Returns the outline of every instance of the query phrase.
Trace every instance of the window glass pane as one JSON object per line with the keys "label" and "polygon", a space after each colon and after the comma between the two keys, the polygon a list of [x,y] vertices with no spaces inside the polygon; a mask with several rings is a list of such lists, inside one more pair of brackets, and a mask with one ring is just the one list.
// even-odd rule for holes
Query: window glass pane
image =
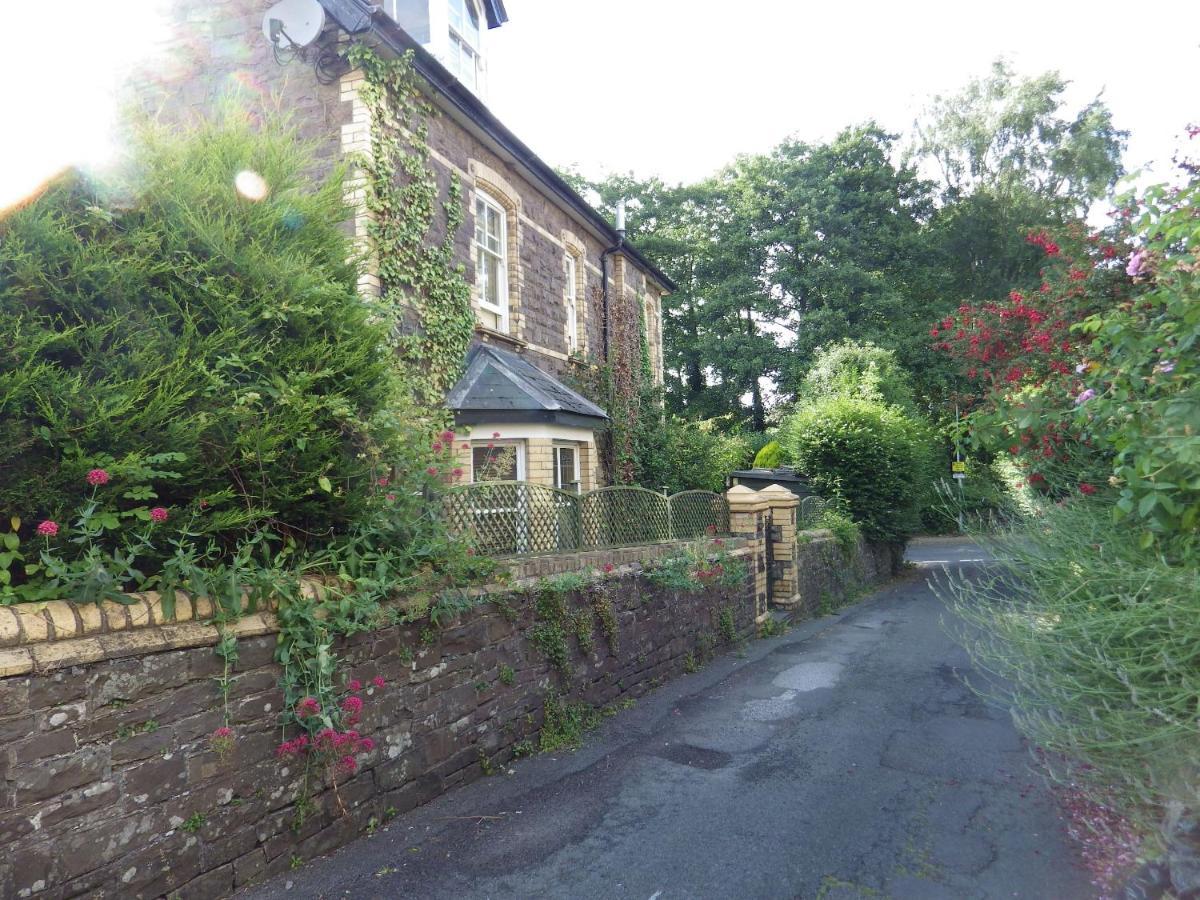
{"label": "window glass pane", "polygon": [[450,0],[449,5],[449,18],[450,26],[460,33],[464,31],[464,23],[463,8],[464,0]]}
{"label": "window glass pane", "polygon": [[558,446],[555,450],[556,458],[556,474],[555,486],[561,489],[570,490],[577,490],[575,471],[576,449]]}
{"label": "window glass pane", "polygon": [[509,480],[517,480],[517,458],[518,448],[511,444],[492,447],[476,446],[472,448],[472,476],[474,482]]}
{"label": "window glass pane", "polygon": [[467,17],[465,35],[473,47],[479,47],[480,25],[478,12],[472,0],[465,0]]}

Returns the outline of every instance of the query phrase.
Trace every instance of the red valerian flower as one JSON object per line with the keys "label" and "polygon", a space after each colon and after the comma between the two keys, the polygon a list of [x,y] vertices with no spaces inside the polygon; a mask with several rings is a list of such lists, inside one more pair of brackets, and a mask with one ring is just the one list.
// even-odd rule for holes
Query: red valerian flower
{"label": "red valerian flower", "polygon": [[362,690],[362,685],[361,681],[357,679],[354,679],[349,682],[346,689],[352,692],[357,692]]}
{"label": "red valerian flower", "polygon": [[320,701],[316,698],[311,696],[305,698],[298,702],[295,709],[295,713],[298,718],[303,718],[320,713],[321,709]]}
{"label": "red valerian flower", "polygon": [[442,441],[447,444],[452,444],[455,438],[455,433],[451,430],[444,430],[440,436]]}
{"label": "red valerian flower", "polygon": [[152,521],[158,523],[166,522],[169,517],[169,513],[167,509],[163,507],[155,507],[150,510],[149,514]]}
{"label": "red valerian flower", "polygon": [[434,441],[431,446],[433,451],[437,452],[442,450],[444,445],[439,441]]}
{"label": "red valerian flower", "polygon": [[382,676],[378,675],[373,678],[373,683],[376,688],[382,689],[386,684],[386,680]]}
{"label": "red valerian flower", "polygon": [[341,708],[344,712],[351,713],[357,713],[361,711],[363,707],[363,703],[362,699],[356,696],[349,696],[344,699],[341,704]]}
{"label": "red valerian flower", "polygon": [[59,530],[59,524],[50,519],[40,522],[36,528],[36,533],[42,536],[49,537],[55,536]]}
{"label": "red valerian flower", "polygon": [[603,567],[604,573],[611,573],[615,568],[612,563],[606,563]]}
{"label": "red valerian flower", "polygon": [[87,483],[94,486],[106,485],[110,479],[109,473],[105,469],[98,468],[92,470],[87,473],[86,478]]}
{"label": "red valerian flower", "polygon": [[492,437],[495,438],[500,438],[501,434],[500,432],[496,431],[497,432],[493,432]]}
{"label": "red valerian flower", "polygon": [[378,486],[382,487],[386,487],[390,484],[390,479],[386,476],[378,478],[377,482]]}
{"label": "red valerian flower", "polygon": [[1078,487],[1081,493],[1085,495],[1091,495],[1096,493],[1096,487],[1089,483],[1080,483]]}
{"label": "red valerian flower", "polygon": [[426,469],[426,474],[432,477],[438,475],[438,470],[435,466],[431,466]]}
{"label": "red valerian flower", "polygon": [[452,470],[452,475],[456,478],[463,477],[464,471],[461,467],[457,467]]}

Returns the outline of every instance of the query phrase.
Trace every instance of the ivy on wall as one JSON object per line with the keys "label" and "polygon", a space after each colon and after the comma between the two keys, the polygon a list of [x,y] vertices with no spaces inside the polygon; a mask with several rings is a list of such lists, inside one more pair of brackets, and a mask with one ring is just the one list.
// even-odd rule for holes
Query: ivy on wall
{"label": "ivy on wall", "polygon": [[[404,381],[421,410],[441,411],[445,396],[459,377],[474,332],[475,318],[463,265],[454,263],[455,237],[464,220],[462,188],[456,173],[451,173],[444,200],[430,165],[426,118],[433,110],[420,92],[410,52],[393,59],[383,59],[369,47],[357,43],[348,50],[348,61],[363,72],[364,82],[358,94],[371,116],[370,151],[359,163],[365,178],[365,206],[370,214],[366,232],[382,286],[382,294],[376,302],[380,313],[392,323],[391,338],[399,358]],[[439,215],[444,222],[444,232],[435,240]],[[433,417],[444,420],[446,413]]]}
{"label": "ivy on wall", "polygon": [[[583,393],[606,410],[610,419],[607,431],[599,438],[599,452],[604,469],[615,484],[642,484],[654,488],[652,473],[658,468],[650,458],[655,454],[663,418],[661,390],[654,382],[644,311],[636,293],[613,293],[608,310],[608,359],[596,361],[587,376],[578,386]],[[604,322],[603,296],[598,289],[592,295],[593,314],[599,322]]]}

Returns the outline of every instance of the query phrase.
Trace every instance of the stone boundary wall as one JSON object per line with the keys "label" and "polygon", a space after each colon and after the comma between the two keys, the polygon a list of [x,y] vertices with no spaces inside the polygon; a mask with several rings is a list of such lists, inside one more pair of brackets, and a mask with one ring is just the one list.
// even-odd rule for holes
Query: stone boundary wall
{"label": "stone boundary wall", "polygon": [[[301,764],[274,754],[283,738],[277,719],[283,703],[275,655],[274,613],[254,613],[231,627],[240,636],[226,700],[236,742],[224,755],[214,749],[210,736],[225,720],[219,683],[225,664],[212,650],[218,635],[205,600],[180,602],[177,621],[163,622],[161,606],[151,594],[131,604],[0,609],[5,626],[4,677],[0,677],[0,846],[0,897],[217,897],[345,843],[371,827],[511,761],[515,745],[537,739],[548,695],[600,707],[638,696],[723,645],[721,618],[726,611],[738,639],[754,634],[756,614],[753,565],[762,545],[749,544],[733,551],[752,564],[743,585],[677,592],[650,582],[640,562],[624,562],[594,587],[566,597],[571,614],[593,613],[597,595],[615,612],[617,642],[611,647],[596,612],[589,647],[581,646],[574,625],[564,626],[572,663],[569,677],[553,667],[529,638],[535,622],[534,595],[518,586],[489,599],[440,631],[425,623],[390,627],[338,641],[339,679],[360,678],[367,687],[360,731],[377,745],[332,792],[324,782],[313,790],[311,813],[296,826]],[[639,554],[664,555],[679,544],[636,549]],[[387,680],[383,689],[370,686],[376,675]],[[525,559],[519,569],[546,564]]]}

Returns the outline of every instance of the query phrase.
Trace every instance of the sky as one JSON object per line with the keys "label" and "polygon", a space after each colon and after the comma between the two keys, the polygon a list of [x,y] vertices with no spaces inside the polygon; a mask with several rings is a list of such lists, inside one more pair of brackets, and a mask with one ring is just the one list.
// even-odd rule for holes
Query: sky
{"label": "sky", "polygon": [[[590,176],[629,171],[674,182],[701,179],[742,153],[765,152],[788,135],[811,141],[829,139],[845,126],[872,118],[893,131],[906,132],[931,94],[955,91],[1002,54],[1023,74],[1056,68],[1073,81],[1071,102],[1080,106],[1102,90],[1118,126],[1132,131],[1126,163],[1133,169],[1152,161],[1165,176],[1182,127],[1200,116],[1200,1],[1164,0],[1134,5],[1070,0],[876,3],[871,0],[835,3],[774,0],[608,0],[604,4],[564,0],[506,0],[511,21],[488,35],[489,105],[537,154],[553,165],[574,165]],[[7,134],[0,146],[0,208],[22,197],[65,164],[101,165],[120,151],[112,137],[120,73],[152,50],[161,29],[152,0],[60,0],[50,17],[45,3],[0,0],[0,102]]]}
{"label": "sky", "polygon": [[789,135],[808,141],[830,140],[841,128],[873,118],[888,129],[904,134],[932,94],[956,92],[972,77],[985,75],[992,60],[1004,55],[1022,75],[1056,69],[1073,82],[1069,97],[1077,109],[1102,91],[1119,127],[1132,131],[1126,163],[1131,170],[1155,161],[1164,174],[1185,124],[1200,120],[1200,1],[1158,0],[1141,4],[1063,0],[974,0],[822,3],[776,0],[608,0],[603,4],[538,0],[506,0],[510,22],[489,33],[489,106],[537,153],[553,165],[575,164],[587,176],[629,171],[674,182],[702,179],[743,153],[765,152]]}

